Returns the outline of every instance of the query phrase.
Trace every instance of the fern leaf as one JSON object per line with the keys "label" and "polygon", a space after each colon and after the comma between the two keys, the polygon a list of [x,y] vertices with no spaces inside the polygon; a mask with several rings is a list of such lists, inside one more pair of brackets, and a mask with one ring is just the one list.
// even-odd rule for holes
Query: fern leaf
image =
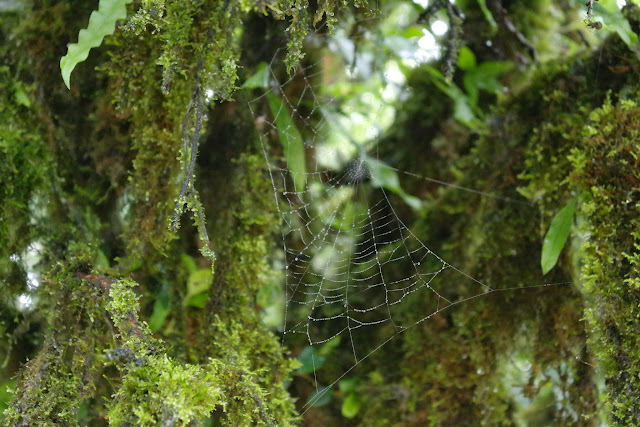
{"label": "fern leaf", "polygon": [[76,65],[86,60],[89,54],[90,49],[101,46],[104,36],[113,34],[117,20],[126,18],[126,4],[131,3],[132,0],[100,0],[98,10],[92,11],[89,21],[88,27],[79,31],[78,43],[69,44],[67,54],[61,58],[60,65],[62,76],[66,86],[70,89],[70,77],[72,72]]}

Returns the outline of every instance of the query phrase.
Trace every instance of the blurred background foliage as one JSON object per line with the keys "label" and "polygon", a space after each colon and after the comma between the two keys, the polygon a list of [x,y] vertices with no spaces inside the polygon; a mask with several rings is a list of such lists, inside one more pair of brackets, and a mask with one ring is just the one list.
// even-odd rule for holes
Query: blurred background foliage
{"label": "blurred background foliage", "polygon": [[[139,0],[127,4],[128,17],[75,67],[69,91],[60,76],[60,60],[99,2],[0,0],[0,355],[0,407],[3,425],[345,425],[377,426],[574,425],[640,425],[639,275],[640,259],[639,43],[640,13],[635,1],[495,0],[340,2]],[[286,259],[279,228],[296,220],[280,214],[288,201],[275,198],[263,150],[287,169],[291,186],[307,194],[318,225],[340,231],[333,245],[310,253],[315,262],[355,250],[359,237],[344,219],[367,215],[366,199],[388,193],[395,214],[436,254],[495,291],[474,299],[478,292],[444,271],[445,297],[451,301],[470,300],[435,315],[398,335],[351,370],[352,344],[343,334],[315,346],[304,335],[283,341]],[[306,185],[296,178],[316,169],[339,173],[362,159],[369,174],[351,186]],[[425,300],[412,296],[395,309],[394,316],[409,324],[435,311]],[[575,202],[567,244],[550,225],[566,204]],[[393,333],[383,324],[356,342],[364,347],[385,341]],[[548,255],[558,260],[541,269],[544,237],[560,239]],[[412,267],[403,258],[389,267],[399,274]],[[183,225],[176,231],[169,226],[176,210]],[[194,176],[186,167],[197,154]],[[289,317],[302,314],[289,306]]]}

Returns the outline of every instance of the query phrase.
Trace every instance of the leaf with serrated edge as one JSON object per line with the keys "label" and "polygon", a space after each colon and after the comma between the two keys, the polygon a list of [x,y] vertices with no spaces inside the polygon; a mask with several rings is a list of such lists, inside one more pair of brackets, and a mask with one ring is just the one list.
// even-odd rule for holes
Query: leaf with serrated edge
{"label": "leaf with serrated edge", "polygon": [[132,0],[100,0],[98,10],[92,12],[89,19],[88,28],[80,30],[77,43],[69,44],[67,54],[60,59],[60,67],[62,76],[66,86],[70,89],[70,76],[76,65],[86,60],[89,54],[90,48],[95,48],[100,46],[105,36],[113,34],[117,20],[126,18],[126,4],[131,3]]}

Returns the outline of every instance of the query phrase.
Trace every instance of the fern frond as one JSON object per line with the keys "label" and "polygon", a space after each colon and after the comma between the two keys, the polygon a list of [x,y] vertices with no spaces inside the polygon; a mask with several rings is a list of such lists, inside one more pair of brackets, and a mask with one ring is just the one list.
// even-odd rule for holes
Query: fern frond
{"label": "fern frond", "polygon": [[131,3],[132,0],[100,0],[98,10],[92,11],[89,21],[88,27],[79,31],[78,43],[69,44],[67,54],[60,59],[60,67],[62,76],[66,86],[70,89],[70,76],[76,65],[86,60],[89,54],[90,49],[101,46],[104,36],[113,34],[117,20],[126,18],[126,4]]}

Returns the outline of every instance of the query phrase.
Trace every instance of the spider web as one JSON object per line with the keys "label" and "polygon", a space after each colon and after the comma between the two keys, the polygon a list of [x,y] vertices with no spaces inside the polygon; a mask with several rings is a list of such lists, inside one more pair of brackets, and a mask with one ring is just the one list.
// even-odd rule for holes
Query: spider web
{"label": "spider web", "polygon": [[[283,330],[283,344],[306,342],[307,346],[320,347],[333,341],[350,348],[351,360],[340,360],[344,370],[325,390],[316,383],[317,394],[303,407],[303,413],[332,386],[358,365],[399,334],[445,310],[496,290],[460,270],[437,254],[408,227],[402,217],[408,205],[418,200],[399,191],[399,176],[405,174],[446,185],[450,184],[393,168],[377,157],[377,145],[380,129],[370,128],[364,137],[359,138],[346,128],[340,100],[327,93],[323,84],[326,79],[321,62],[299,69],[294,75],[282,81],[277,80],[282,59],[279,52],[266,69],[269,83],[266,93],[249,102],[249,106],[255,117],[281,223],[285,276],[284,292],[286,301]],[[297,140],[301,140],[303,171],[291,153]],[[383,107],[373,103],[369,111],[381,111]],[[500,197],[470,189],[464,190],[492,197]],[[334,142],[336,134],[342,136],[339,143]],[[282,103],[273,103],[274,98],[280,99]]]}

